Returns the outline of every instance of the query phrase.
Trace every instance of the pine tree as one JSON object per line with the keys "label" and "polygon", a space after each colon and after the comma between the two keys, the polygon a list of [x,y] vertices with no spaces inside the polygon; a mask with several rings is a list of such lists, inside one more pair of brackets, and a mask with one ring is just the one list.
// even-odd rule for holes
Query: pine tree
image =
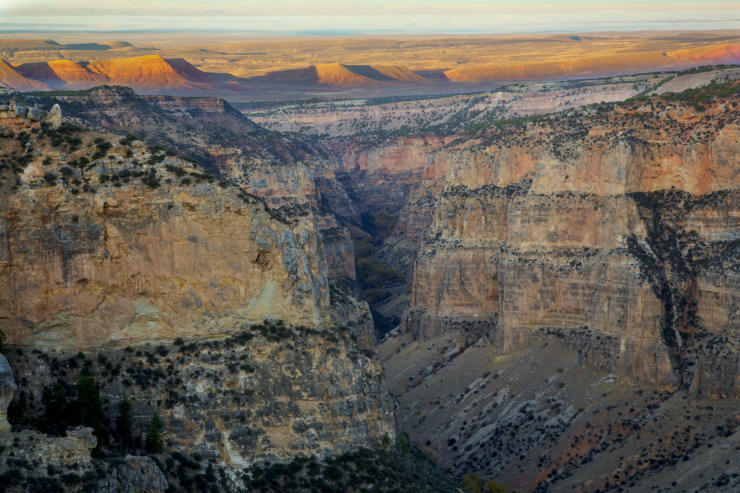
{"label": "pine tree", "polygon": [[101,402],[99,387],[95,381],[93,373],[88,367],[81,371],[76,388],[77,392],[77,396],[75,400],[72,404],[75,414],[74,418],[80,425],[93,428],[95,434],[98,440],[98,445],[93,451],[94,455],[99,455],[103,444],[107,438],[107,434],[105,428],[105,416]]}
{"label": "pine tree", "polygon": [[12,401],[7,408],[7,418],[10,424],[25,424],[28,405],[27,399],[25,391],[21,391],[17,399]]}
{"label": "pine tree", "polygon": [[145,444],[147,449],[150,453],[159,453],[163,452],[163,440],[161,431],[162,425],[161,421],[157,413],[155,412],[150,421],[148,430],[146,436]]}
{"label": "pine tree", "polygon": [[81,425],[94,428],[102,427],[104,418],[104,414],[100,398],[100,391],[92,373],[88,368],[84,368],[80,374],[77,384],[77,397],[74,403]]}
{"label": "pine tree", "polygon": [[67,393],[65,389],[61,384],[57,382],[53,386],[45,388],[43,393],[42,400],[44,407],[44,413],[40,418],[39,428],[46,433],[62,436],[70,423],[69,422],[70,411],[67,399]]}
{"label": "pine tree", "polygon": [[122,452],[126,450],[131,446],[133,441],[132,430],[132,420],[131,411],[132,405],[128,397],[124,397],[119,406],[119,415],[116,420],[116,432],[120,442]]}

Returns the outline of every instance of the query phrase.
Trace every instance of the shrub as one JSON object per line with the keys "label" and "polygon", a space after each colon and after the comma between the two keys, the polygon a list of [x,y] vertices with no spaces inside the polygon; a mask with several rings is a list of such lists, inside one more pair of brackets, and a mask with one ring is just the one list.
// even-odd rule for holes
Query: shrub
{"label": "shrub", "polygon": [[57,175],[53,173],[49,172],[48,172],[44,174],[44,179],[48,184],[52,186],[56,185]]}

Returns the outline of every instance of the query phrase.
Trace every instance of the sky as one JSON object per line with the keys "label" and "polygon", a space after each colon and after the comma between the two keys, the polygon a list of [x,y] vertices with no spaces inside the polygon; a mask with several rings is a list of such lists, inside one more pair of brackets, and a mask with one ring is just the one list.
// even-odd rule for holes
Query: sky
{"label": "sky", "polygon": [[0,0],[0,32],[195,32],[305,34],[484,34],[532,32],[573,32],[650,30],[740,29],[740,1],[699,2],[690,0],[566,0],[558,1],[528,0],[368,0],[362,1],[340,0],[215,0],[208,2],[195,0]]}

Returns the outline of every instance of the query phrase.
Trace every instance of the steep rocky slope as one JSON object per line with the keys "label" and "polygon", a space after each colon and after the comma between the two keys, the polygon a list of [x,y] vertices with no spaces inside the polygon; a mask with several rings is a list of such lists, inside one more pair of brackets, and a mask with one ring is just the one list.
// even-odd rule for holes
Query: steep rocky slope
{"label": "steep rocky slope", "polygon": [[212,172],[222,175],[247,192],[260,197],[283,216],[304,221],[309,213],[316,229],[322,231],[324,250],[331,278],[354,278],[355,270],[352,243],[348,233],[330,210],[353,215],[353,207],[344,188],[336,179],[333,154],[318,142],[298,136],[270,132],[257,125],[220,98],[188,98],[173,96],[138,96],[130,88],[106,86],[64,95],[46,94],[25,97],[31,102],[45,108],[58,103],[67,117],[82,125],[100,126],[154,143],[183,158],[196,161]]}
{"label": "steep rocky slope", "polygon": [[[320,459],[395,440],[393,410],[374,348],[373,325],[365,304],[329,285],[321,242],[311,217],[287,220],[268,208],[262,200],[218,179],[198,166],[131,137],[87,131],[66,122],[55,128],[31,119],[1,119],[0,231],[3,238],[0,313],[4,332],[15,349],[9,355],[19,389],[10,413],[11,423],[57,433],[75,422],[84,378],[94,378],[108,417],[81,423],[93,427],[98,438],[96,454],[143,453],[148,421],[157,413],[164,439],[161,452],[171,457],[177,452],[198,455],[213,466],[228,469],[228,487],[244,486],[239,470],[256,462],[313,455]],[[33,457],[22,460],[3,457],[1,473],[17,478],[13,464],[53,482],[52,472],[39,470]],[[114,424],[126,395],[131,403],[129,414],[134,438],[123,440]],[[177,471],[156,463],[152,468],[167,472],[170,482]],[[100,478],[117,474],[101,469]],[[49,442],[47,449],[63,442]]]}
{"label": "steep rocky slope", "polygon": [[561,492],[652,491],[702,491],[735,492],[740,484],[740,463],[737,452],[740,442],[738,398],[718,399],[681,390],[674,391],[646,382],[639,382],[579,364],[579,352],[553,340],[538,342],[523,350],[503,356],[490,342],[475,341],[464,334],[450,334],[422,341],[414,341],[409,333],[391,339],[380,348],[390,390],[398,401],[403,428],[420,447],[440,465],[456,475],[473,474],[486,480],[492,478],[515,491]]}
{"label": "steep rocky slope", "polygon": [[[131,342],[223,331],[242,321],[259,321],[270,315],[315,326],[328,320],[329,298],[319,241],[310,223],[286,224],[270,216],[259,201],[222,188],[210,176],[203,175],[192,164],[153,151],[139,141],[113,147],[111,135],[95,136],[69,131],[70,140],[79,138],[78,150],[55,148],[52,143],[60,129],[49,134],[31,133],[20,139],[5,139],[6,161],[21,153],[30,158],[20,175],[20,186],[12,193],[6,193],[2,226],[4,271],[2,296],[3,316],[9,341],[29,346],[95,347],[110,341]],[[90,148],[112,147],[108,152],[91,153]]]}

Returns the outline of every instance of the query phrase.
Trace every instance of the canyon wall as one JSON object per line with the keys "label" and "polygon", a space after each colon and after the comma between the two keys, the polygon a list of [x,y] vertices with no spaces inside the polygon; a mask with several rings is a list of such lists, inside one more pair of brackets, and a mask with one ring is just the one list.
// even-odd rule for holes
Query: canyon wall
{"label": "canyon wall", "polygon": [[352,243],[347,231],[336,233],[342,227],[331,212],[319,206],[324,204],[341,215],[351,217],[356,216],[346,192],[335,176],[336,157],[320,143],[294,135],[283,135],[268,131],[251,121],[220,97],[191,98],[172,96],[140,96],[128,87],[97,87],[76,95],[34,97],[40,105],[50,106],[58,102],[71,121],[95,127],[103,127],[133,135],[166,148],[172,153],[198,163],[210,171],[221,175],[244,190],[264,200],[268,207],[275,209],[282,217],[304,221],[314,219],[314,228],[320,231],[331,230],[322,244],[330,278],[354,278],[355,273]]}
{"label": "canyon wall", "polygon": [[82,367],[93,371],[106,405],[116,410],[125,395],[133,402],[134,431],[144,437],[151,414],[158,413],[167,432],[166,453],[187,451],[236,469],[264,460],[290,461],[294,456],[328,457],[395,438],[393,409],[375,352],[374,329],[368,306],[330,284],[320,236],[312,214],[286,220],[260,198],[219,181],[200,167],[138,141],[104,133],[94,133],[65,124],[58,129],[28,127],[29,134],[1,133],[3,174],[0,184],[0,265],[0,321],[9,343],[17,347],[10,359],[26,409],[19,419],[43,421],[49,389],[62,381],[61,393],[70,388]]}
{"label": "canyon wall", "polygon": [[[505,127],[468,144],[441,151],[449,154],[445,183],[415,267],[412,300],[403,327],[421,340],[460,330],[491,339],[502,353],[515,352],[542,338],[557,337],[579,351],[581,362],[629,377],[669,385],[688,384],[694,376],[700,333],[732,338],[735,329],[732,320],[737,305],[734,249],[740,236],[740,179],[737,101],[721,101],[701,111],[685,106],[654,107],[639,103],[603,110],[588,108],[517,127]],[[736,342],[722,344],[729,365],[701,383],[700,388],[719,394],[738,393],[740,388],[722,371],[737,375]]]}
{"label": "canyon wall", "polygon": [[90,348],[109,342],[128,343],[225,332],[242,323],[260,321],[269,316],[315,326],[328,317],[328,294],[318,235],[303,223],[289,228],[268,216],[257,204],[247,205],[236,194],[225,192],[213,184],[187,188],[165,187],[154,192],[141,186],[113,189],[76,197],[56,188],[25,188],[8,198],[0,229],[5,240],[2,255],[4,268],[1,304],[9,341],[27,346]]}

